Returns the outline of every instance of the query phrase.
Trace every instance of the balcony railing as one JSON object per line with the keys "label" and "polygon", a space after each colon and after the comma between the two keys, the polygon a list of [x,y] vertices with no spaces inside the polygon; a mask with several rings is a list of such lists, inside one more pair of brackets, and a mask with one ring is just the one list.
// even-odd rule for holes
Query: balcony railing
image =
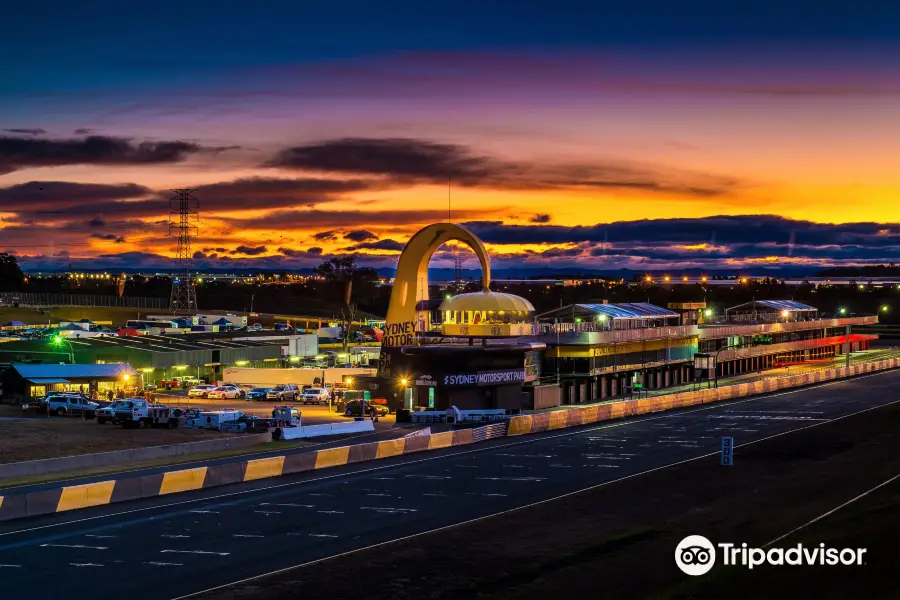
{"label": "balcony railing", "polygon": [[831,318],[797,321],[791,321],[776,323],[772,322],[742,323],[729,323],[725,325],[701,326],[700,331],[700,339],[710,339],[739,336],[751,335],[759,333],[774,333],[800,331],[823,328],[840,328],[849,325],[853,326],[877,324],[877,316],[862,316],[858,317]]}

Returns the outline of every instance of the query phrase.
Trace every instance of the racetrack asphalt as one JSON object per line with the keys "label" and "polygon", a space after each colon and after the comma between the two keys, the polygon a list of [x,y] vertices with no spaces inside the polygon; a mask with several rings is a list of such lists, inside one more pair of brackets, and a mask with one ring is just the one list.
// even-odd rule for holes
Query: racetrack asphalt
{"label": "racetrack asphalt", "polygon": [[723,435],[735,437],[735,460],[739,462],[741,445],[813,426],[899,401],[900,371],[891,371],[790,391],[519,438],[505,438],[481,444],[178,495],[6,523],[0,527],[0,597],[93,599],[170,600],[249,578],[404,538],[431,532],[527,506],[718,452]]}

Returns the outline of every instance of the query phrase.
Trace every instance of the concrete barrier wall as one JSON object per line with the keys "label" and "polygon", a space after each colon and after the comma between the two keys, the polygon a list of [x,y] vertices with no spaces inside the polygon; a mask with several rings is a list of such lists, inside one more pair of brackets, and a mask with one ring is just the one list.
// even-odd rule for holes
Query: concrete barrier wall
{"label": "concrete barrier wall", "polygon": [[220,486],[404,455],[430,450],[467,445],[497,437],[512,436],[595,423],[617,418],[698,405],[900,367],[900,358],[883,361],[714,389],[701,390],[651,398],[616,402],[602,405],[512,417],[508,423],[497,423],[473,429],[460,430],[324,449],[317,451],[182,470],[126,479],[106,481],[24,494],[0,496],[0,521],[72,510],[88,507]]}
{"label": "concrete barrier wall", "polygon": [[[197,468],[176,470],[147,476],[112,480],[75,486],[62,486],[58,489],[14,495],[0,496],[0,521],[72,510],[94,506],[202,489],[339,466],[414,453],[434,449],[468,445],[476,441],[505,435],[506,423],[500,423],[473,429],[454,431],[324,449],[306,453],[264,458]],[[354,423],[357,428],[363,425]]]}
{"label": "concrete barrier wall", "polygon": [[49,459],[0,464],[0,479],[22,477],[119,465],[125,465],[165,458],[175,457],[233,449],[248,448],[271,441],[271,433],[263,433],[168,445],[130,449]]}
{"label": "concrete barrier wall", "polygon": [[282,435],[284,440],[298,439],[363,432],[374,432],[374,423],[370,420],[364,420],[360,421],[356,421],[337,423],[333,423],[282,429]]}

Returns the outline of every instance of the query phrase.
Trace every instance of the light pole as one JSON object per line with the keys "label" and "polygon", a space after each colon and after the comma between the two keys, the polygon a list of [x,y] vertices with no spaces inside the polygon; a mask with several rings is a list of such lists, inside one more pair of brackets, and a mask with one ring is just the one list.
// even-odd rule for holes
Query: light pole
{"label": "light pole", "polygon": [[63,344],[67,344],[69,348],[70,363],[73,364],[75,363],[74,354],[74,348],[70,341],[60,335],[56,335],[53,339],[53,345],[59,346]]}

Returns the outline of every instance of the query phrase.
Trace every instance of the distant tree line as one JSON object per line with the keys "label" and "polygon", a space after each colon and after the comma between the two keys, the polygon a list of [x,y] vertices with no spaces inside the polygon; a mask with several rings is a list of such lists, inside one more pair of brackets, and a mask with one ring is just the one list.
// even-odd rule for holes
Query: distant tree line
{"label": "distant tree line", "polygon": [[870,265],[858,267],[834,267],[821,270],[816,274],[820,277],[832,277],[836,276],[859,277],[899,276],[900,276],[900,267],[894,263],[890,263],[886,265]]}

